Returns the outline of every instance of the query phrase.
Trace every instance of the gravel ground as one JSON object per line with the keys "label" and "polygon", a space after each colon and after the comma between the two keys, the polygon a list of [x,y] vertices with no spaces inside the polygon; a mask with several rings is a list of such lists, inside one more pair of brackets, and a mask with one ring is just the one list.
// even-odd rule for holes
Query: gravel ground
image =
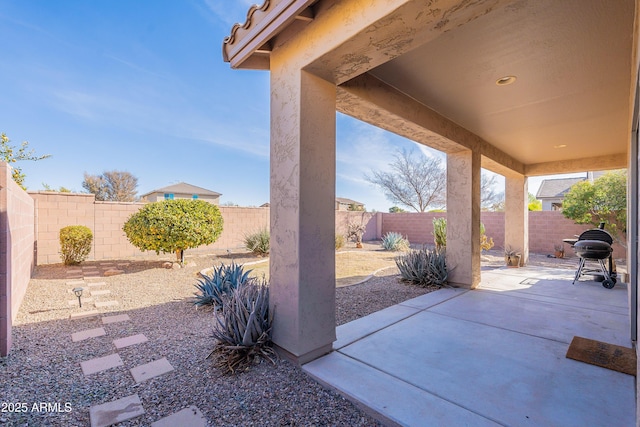
{"label": "gravel ground", "polygon": [[[19,426],[89,426],[89,407],[138,393],[145,409],[144,415],[119,425],[126,426],[147,425],[191,405],[197,406],[213,426],[374,426],[381,425],[338,394],[325,389],[288,361],[280,360],[274,365],[264,362],[243,373],[223,377],[206,358],[213,346],[211,332],[213,315],[210,310],[196,310],[191,303],[197,272],[222,261],[229,263],[230,256],[211,256],[187,258],[189,266],[182,269],[162,269],[162,260],[132,261],[114,261],[126,274],[87,280],[106,283],[99,289],[108,289],[112,294],[95,297],[94,301],[119,300],[118,306],[100,310],[107,315],[127,313],[132,320],[103,326],[99,318],[70,320],[69,315],[82,309],[68,303],[76,298],[69,291],[69,267],[55,265],[37,266],[13,328],[14,347],[9,357],[0,358],[0,400],[6,412],[0,412],[0,425]],[[338,325],[434,290],[407,285],[399,281],[396,268],[388,268],[365,283],[336,289]],[[143,333],[149,342],[117,350],[125,365],[84,377],[79,362],[116,353],[112,340]],[[128,369],[166,357],[175,370],[140,384],[134,382]],[[104,326],[107,335],[73,343],[70,337],[72,333]],[[562,266],[575,269],[577,260],[559,260],[533,256],[531,264]],[[491,252],[483,256],[483,268],[503,266],[502,254]],[[61,412],[38,412],[33,410],[33,403],[59,403]],[[8,412],[8,403],[27,403],[28,411],[19,413]],[[103,262],[85,262],[85,271],[94,267],[101,272],[112,267]],[[248,254],[235,255],[236,262],[243,263],[257,260]],[[93,304],[85,302],[83,310],[93,309]],[[64,412],[68,402],[70,411]]]}

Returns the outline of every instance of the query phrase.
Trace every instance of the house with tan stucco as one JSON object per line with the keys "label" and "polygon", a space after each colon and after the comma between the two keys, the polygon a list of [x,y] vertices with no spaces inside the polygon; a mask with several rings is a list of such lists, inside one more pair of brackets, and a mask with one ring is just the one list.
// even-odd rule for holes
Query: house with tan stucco
{"label": "house with tan stucco", "polygon": [[221,194],[214,191],[183,182],[160,188],[144,194],[140,196],[141,200],[145,200],[149,202],[153,202],[165,200],[184,199],[198,199],[206,201],[213,204],[218,205]]}
{"label": "house with tan stucco", "polygon": [[[233,26],[223,43],[222,57],[232,68],[262,70],[270,73],[271,109],[271,302],[276,311],[272,338],[280,353],[301,364],[329,359],[348,367],[359,355],[335,349],[344,337],[336,336],[334,244],[336,140],[336,111],[444,152],[447,159],[447,264],[453,267],[448,282],[459,289],[471,291],[483,285],[480,267],[480,168],[505,176],[505,225],[503,246],[520,249],[522,266],[528,262],[527,178],[546,175],[627,168],[629,175],[628,235],[629,303],[626,338],[629,346],[637,342],[638,298],[638,120],[639,0],[561,0],[478,0],[388,0],[267,0],[250,8],[245,21]],[[468,338],[457,347],[471,364],[476,356]],[[590,403],[571,413],[574,421],[597,405]],[[485,390],[466,403],[470,406],[485,399]],[[546,422],[567,425],[549,412]],[[479,379],[486,370],[480,369],[467,374]],[[496,411],[494,421],[510,411]],[[625,399],[624,408],[636,405]],[[482,295],[482,290],[467,295]]]}

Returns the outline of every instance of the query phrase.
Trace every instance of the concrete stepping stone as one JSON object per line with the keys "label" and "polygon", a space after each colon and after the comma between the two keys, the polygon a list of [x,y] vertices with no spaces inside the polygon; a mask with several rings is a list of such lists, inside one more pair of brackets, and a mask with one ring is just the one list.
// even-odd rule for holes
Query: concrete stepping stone
{"label": "concrete stepping stone", "polygon": [[78,287],[78,286],[82,287],[86,283],[82,280],[74,280],[64,283],[68,286],[74,287]]}
{"label": "concrete stepping stone", "polygon": [[102,317],[102,323],[105,324],[109,324],[121,322],[130,320],[130,317],[126,314],[120,314],[122,315],[118,315]]}
{"label": "concrete stepping stone", "polygon": [[108,283],[104,282],[91,282],[86,285],[90,288],[104,286]]}
{"label": "concrete stepping stone", "polygon": [[117,353],[115,353],[110,355],[93,359],[86,361],[80,363],[84,375],[86,376],[109,369],[120,366],[123,366],[123,361]]}
{"label": "concrete stepping stone", "polygon": [[106,335],[105,329],[101,327],[99,328],[91,329],[78,332],[71,334],[72,342],[77,342],[85,340],[90,338],[102,336]]}
{"label": "concrete stepping stone", "polygon": [[162,358],[143,365],[138,366],[130,369],[130,371],[136,383],[140,383],[149,379],[162,375],[171,371],[174,369],[171,365],[166,358]]}
{"label": "concrete stepping stone", "polygon": [[125,272],[124,270],[114,269],[111,269],[107,270],[102,274],[106,277],[114,276],[117,275],[124,274]]}
{"label": "concrete stepping stone", "polygon": [[101,314],[96,310],[90,310],[92,311],[87,311],[75,313],[70,314],[70,319],[82,319],[86,318],[99,316]]}
{"label": "concrete stepping stone", "polygon": [[102,308],[115,306],[119,305],[119,302],[117,301],[105,301],[103,302],[95,302],[94,304],[96,308]]}
{"label": "concrete stepping stone", "polygon": [[106,289],[104,290],[91,290],[91,295],[94,296],[106,295],[111,293],[111,290]]}
{"label": "concrete stepping stone", "polygon": [[201,427],[207,427],[207,421],[197,407],[193,406],[189,406],[189,407],[152,423],[150,427],[171,427],[178,426]]}
{"label": "concrete stepping stone", "polygon": [[139,334],[131,336],[114,340],[113,343],[117,349],[124,348],[133,345],[143,343],[148,341],[147,337],[142,334]]}
{"label": "concrete stepping stone", "polygon": [[[68,300],[68,304],[71,306],[78,306],[79,304],[77,299],[73,300]],[[82,303],[89,303],[93,302],[93,299],[91,298],[84,298],[83,296],[82,301]]]}
{"label": "concrete stepping stone", "polygon": [[90,415],[91,427],[105,427],[134,418],[144,414],[144,409],[141,401],[138,395],[134,394],[114,401],[90,407]]}

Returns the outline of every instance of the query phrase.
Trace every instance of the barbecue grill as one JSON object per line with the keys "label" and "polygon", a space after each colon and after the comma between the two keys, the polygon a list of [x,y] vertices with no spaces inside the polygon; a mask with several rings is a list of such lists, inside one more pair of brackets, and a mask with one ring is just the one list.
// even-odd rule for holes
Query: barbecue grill
{"label": "barbecue grill", "polygon": [[[613,266],[612,249],[613,238],[609,233],[602,229],[592,229],[584,232],[579,236],[578,240],[573,246],[576,254],[580,259],[579,266],[574,279],[573,284],[586,272],[583,270],[587,261],[597,261],[601,269],[604,279],[602,283],[603,287],[609,289],[613,288],[616,282],[616,273]],[[604,262],[608,259],[608,269]]]}

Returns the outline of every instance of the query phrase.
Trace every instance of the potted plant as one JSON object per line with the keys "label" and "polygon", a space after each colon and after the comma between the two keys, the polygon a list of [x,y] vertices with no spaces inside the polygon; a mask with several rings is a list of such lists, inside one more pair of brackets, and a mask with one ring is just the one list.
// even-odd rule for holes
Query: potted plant
{"label": "potted plant", "polygon": [[508,267],[518,267],[520,266],[521,258],[521,253],[518,251],[513,249],[508,246],[505,250],[505,262]]}
{"label": "potted plant", "polygon": [[565,254],[564,245],[562,244],[555,244],[554,247],[554,253],[556,258],[564,258],[564,252]]}

